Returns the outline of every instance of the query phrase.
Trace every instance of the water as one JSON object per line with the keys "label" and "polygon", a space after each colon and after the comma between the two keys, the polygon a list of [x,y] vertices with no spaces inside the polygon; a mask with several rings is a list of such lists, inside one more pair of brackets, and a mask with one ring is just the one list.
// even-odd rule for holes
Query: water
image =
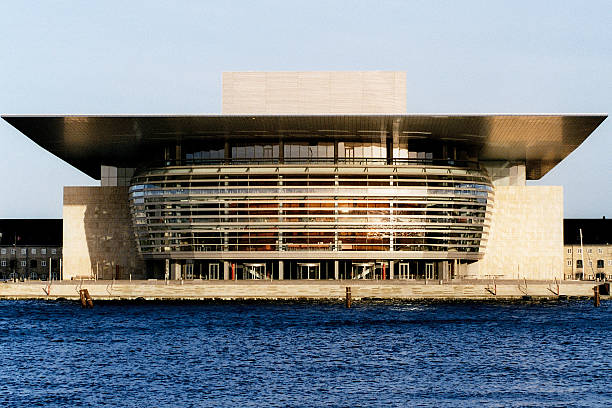
{"label": "water", "polygon": [[382,304],[357,302],[351,310],[337,304],[286,303],[282,304],[222,304],[96,303],[94,310],[83,310],[74,302],[0,301],[0,407],[63,407],[86,406],[157,407],[364,406],[610,406],[612,402],[612,302],[604,302],[599,309],[586,301],[539,303]]}

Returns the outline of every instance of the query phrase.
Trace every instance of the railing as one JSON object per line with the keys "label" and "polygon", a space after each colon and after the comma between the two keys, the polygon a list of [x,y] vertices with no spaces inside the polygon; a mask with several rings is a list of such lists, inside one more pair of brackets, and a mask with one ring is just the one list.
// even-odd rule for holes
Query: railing
{"label": "railing", "polygon": [[487,283],[487,285],[485,288],[488,292],[495,296],[497,295],[497,289],[496,285],[495,276],[491,276]]}
{"label": "railing", "polygon": [[559,282],[557,278],[555,278],[553,282],[549,283],[548,290],[556,296],[559,296],[560,292],[560,286]]}
{"label": "railing", "polygon": [[523,278],[523,281],[519,280],[518,287],[519,291],[520,291],[525,295],[529,294],[528,293],[528,289],[527,282],[526,278]]}
{"label": "railing", "polygon": [[475,169],[480,169],[480,164],[476,161],[441,159],[388,158],[353,157],[349,158],[325,158],[306,157],[302,158],[240,158],[208,159],[173,159],[149,162],[142,166],[137,170],[159,167],[188,166],[259,165],[266,165],[283,164],[287,165],[298,164],[327,164],[368,165],[413,165],[422,166],[427,165],[449,167],[457,167]]}

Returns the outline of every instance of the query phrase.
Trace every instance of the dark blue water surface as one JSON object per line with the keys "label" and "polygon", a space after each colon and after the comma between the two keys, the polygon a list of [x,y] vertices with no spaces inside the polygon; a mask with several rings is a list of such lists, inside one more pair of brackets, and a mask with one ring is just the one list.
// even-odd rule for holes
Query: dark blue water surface
{"label": "dark blue water surface", "polygon": [[0,301],[0,407],[112,406],[135,407],[269,406],[612,406],[612,306],[609,301],[596,308],[588,301],[498,304],[486,303],[430,304],[357,303],[349,310],[338,304],[279,303],[261,304],[127,303],[96,303],[94,310],[84,310],[72,302]]}

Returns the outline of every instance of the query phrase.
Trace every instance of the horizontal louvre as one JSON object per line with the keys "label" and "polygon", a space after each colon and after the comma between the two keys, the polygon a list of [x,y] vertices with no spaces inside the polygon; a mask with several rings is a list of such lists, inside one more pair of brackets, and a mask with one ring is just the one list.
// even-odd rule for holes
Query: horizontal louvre
{"label": "horizontal louvre", "polygon": [[142,255],[200,252],[277,252],[292,251],[325,252],[375,251],[392,252],[413,251],[437,253],[450,251],[472,255],[482,251],[487,238],[491,207],[494,195],[491,181],[484,170],[471,168],[432,166],[379,166],[373,173],[370,167],[317,167],[316,174],[311,175],[309,167],[269,165],[256,168],[225,166],[222,172],[216,166],[192,166],[149,169],[136,175],[130,188],[130,203],[137,241]]}

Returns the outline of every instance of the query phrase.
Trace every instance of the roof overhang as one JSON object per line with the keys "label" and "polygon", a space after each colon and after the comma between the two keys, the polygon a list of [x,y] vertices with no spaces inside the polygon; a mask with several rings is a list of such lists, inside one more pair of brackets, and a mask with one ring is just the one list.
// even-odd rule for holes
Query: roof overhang
{"label": "roof overhang", "polygon": [[526,161],[527,179],[539,179],[581,144],[606,118],[607,114],[545,114],[433,115],[429,114],[383,115],[360,114],[356,115],[103,115],[5,115],[1,117],[39,145],[95,179],[100,179],[100,165],[123,167],[134,167],[134,163],[172,142],[183,141],[240,137],[288,137],[312,134],[327,136],[361,135],[370,137],[374,134],[400,134],[444,140],[471,145],[482,161]]}

